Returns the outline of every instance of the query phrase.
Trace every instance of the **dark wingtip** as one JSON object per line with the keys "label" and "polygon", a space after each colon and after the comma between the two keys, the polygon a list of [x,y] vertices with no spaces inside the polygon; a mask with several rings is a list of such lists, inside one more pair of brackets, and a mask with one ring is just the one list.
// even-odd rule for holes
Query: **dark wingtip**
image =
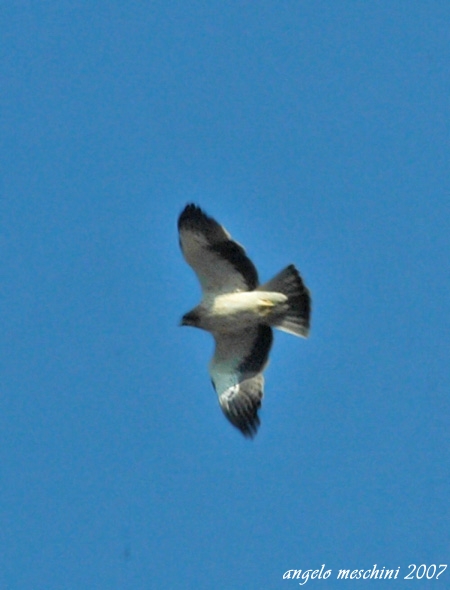
{"label": "dark wingtip", "polygon": [[263,395],[263,385],[264,381],[263,376],[260,374],[252,378],[244,380],[236,386],[231,387],[219,397],[219,402],[224,414],[231,424],[235,427],[247,438],[254,438],[260,425],[260,421],[258,412],[261,407],[261,402]]}
{"label": "dark wingtip", "polygon": [[178,229],[187,225],[191,226],[198,224],[198,222],[209,218],[199,206],[193,203],[188,203],[180,214],[178,220]]}
{"label": "dark wingtip", "polygon": [[244,437],[249,439],[253,439],[256,435],[260,426],[260,420],[257,412],[262,403],[259,403],[258,407],[251,411],[245,414],[239,415],[234,415],[222,408],[224,414],[232,425],[236,428],[242,433]]}

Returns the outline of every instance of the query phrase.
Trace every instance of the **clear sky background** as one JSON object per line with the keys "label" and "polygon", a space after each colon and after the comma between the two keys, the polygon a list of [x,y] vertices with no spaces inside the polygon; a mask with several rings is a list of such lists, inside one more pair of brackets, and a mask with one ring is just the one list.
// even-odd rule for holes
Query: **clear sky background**
{"label": "clear sky background", "polygon": [[[402,581],[411,565],[448,563],[450,543],[449,495],[450,167],[450,4],[446,1],[236,1],[60,2],[4,2],[1,11],[1,161],[0,590],[107,589],[277,589],[298,587],[298,582],[281,579],[287,569],[332,568],[328,581],[308,581],[306,588],[449,588],[450,570],[434,582]],[[253,441],[246,440],[222,415],[206,369],[214,347],[210,334],[177,325],[181,316],[198,302],[201,288],[179,252],[176,219],[187,201],[199,204],[243,243],[265,281],[289,263],[296,263],[313,295],[312,333],[308,341],[277,332],[268,369],[261,430]],[[335,581],[338,568],[369,569],[374,566],[402,569],[396,582]]]}

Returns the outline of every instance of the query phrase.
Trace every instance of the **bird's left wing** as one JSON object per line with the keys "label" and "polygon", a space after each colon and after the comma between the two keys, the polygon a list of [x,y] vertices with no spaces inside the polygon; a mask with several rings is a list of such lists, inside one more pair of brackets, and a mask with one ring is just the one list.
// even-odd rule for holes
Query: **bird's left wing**
{"label": "bird's left wing", "polygon": [[214,387],[218,395],[221,407],[227,419],[247,437],[253,437],[256,433],[260,423],[258,413],[263,395],[264,379],[262,373],[267,363],[273,337],[271,327],[261,324],[251,328],[231,334],[214,334],[216,345],[215,352],[210,365],[210,373]]}
{"label": "bird's left wing", "polygon": [[212,218],[206,215],[200,208],[193,204],[188,204],[179,216],[178,225],[180,245],[185,259],[197,275],[205,294],[211,293],[215,295],[227,292],[254,290],[258,284],[258,277],[256,269],[251,261],[247,256],[243,247],[232,239],[228,232]]}

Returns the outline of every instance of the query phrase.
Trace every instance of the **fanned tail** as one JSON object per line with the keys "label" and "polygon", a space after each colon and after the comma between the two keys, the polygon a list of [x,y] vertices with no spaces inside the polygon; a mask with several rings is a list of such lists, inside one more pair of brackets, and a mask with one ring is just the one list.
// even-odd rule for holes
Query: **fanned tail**
{"label": "fanned tail", "polygon": [[279,323],[275,324],[276,328],[295,335],[305,337],[309,336],[311,307],[311,299],[310,294],[295,266],[291,264],[266,283],[258,287],[258,290],[283,293],[288,299],[287,304],[288,310],[280,319]]}

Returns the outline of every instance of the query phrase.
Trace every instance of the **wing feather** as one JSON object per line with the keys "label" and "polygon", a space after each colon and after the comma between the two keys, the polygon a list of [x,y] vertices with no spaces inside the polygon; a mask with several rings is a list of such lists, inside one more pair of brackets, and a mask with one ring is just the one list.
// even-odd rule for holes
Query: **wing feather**
{"label": "wing feather", "polygon": [[210,365],[210,372],[213,384],[219,398],[219,402],[227,419],[247,437],[253,437],[256,433],[260,423],[258,412],[263,397],[264,379],[262,372],[267,364],[269,352],[272,344],[273,336],[271,328],[262,324],[233,334],[215,334],[216,347],[214,355]]}
{"label": "wing feather", "polygon": [[255,375],[255,377],[242,381],[238,384],[229,388],[219,396],[219,401],[224,414],[231,423],[242,432],[244,436],[251,438],[255,436],[260,425],[260,420],[258,415],[258,411],[261,406],[263,395],[264,378],[262,374]]}
{"label": "wing feather", "polygon": [[188,204],[179,216],[178,225],[180,244],[184,256],[187,262],[193,269],[198,277],[204,292],[216,294],[228,292],[254,290],[258,284],[258,275],[255,267],[247,256],[243,247],[233,240],[225,228],[203,212],[200,208],[193,204]]}

